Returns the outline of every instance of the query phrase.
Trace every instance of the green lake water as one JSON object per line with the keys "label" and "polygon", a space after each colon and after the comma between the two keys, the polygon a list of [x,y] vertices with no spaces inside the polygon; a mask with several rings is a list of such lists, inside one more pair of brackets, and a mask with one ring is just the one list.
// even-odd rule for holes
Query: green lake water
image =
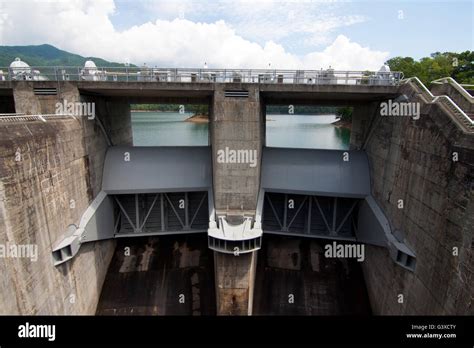
{"label": "green lake water", "polygon": [[[277,147],[285,147],[331,149],[349,149],[350,133],[348,129],[336,127],[330,123],[335,119],[335,115],[276,115],[272,114],[267,116],[266,139],[266,146]],[[192,115],[188,113],[183,114],[172,112],[132,112],[132,118],[133,138],[135,146],[205,146],[209,144],[208,123],[202,123],[184,122],[184,120]]]}

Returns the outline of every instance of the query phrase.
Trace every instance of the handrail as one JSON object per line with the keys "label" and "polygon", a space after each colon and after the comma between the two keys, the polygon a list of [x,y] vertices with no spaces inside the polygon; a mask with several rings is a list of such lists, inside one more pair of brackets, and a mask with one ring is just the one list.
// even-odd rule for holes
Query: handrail
{"label": "handrail", "polygon": [[75,115],[69,114],[35,114],[27,115],[22,113],[18,114],[13,112],[12,114],[0,114],[0,122],[17,122],[34,121],[38,121],[47,122],[48,119],[66,118],[70,117],[76,119]]}
{"label": "handrail", "polygon": [[331,69],[323,70],[245,69],[174,68],[138,67],[110,67],[90,68],[67,66],[39,66],[35,67],[19,68],[0,67],[0,82],[5,81],[25,80],[34,81],[100,81],[123,82],[200,82],[225,83],[229,82],[260,83],[323,84],[377,85],[398,85],[403,76],[403,72],[363,71],[340,71]]}
{"label": "handrail", "polygon": [[471,94],[467,92],[463,86],[462,86],[455,80],[451,77],[445,77],[433,81],[430,83],[436,84],[440,84],[447,83],[451,85],[460,93],[471,103],[474,103],[474,98]]}
{"label": "handrail", "polygon": [[474,121],[447,95],[435,96],[426,87],[417,77],[409,77],[411,78],[404,79],[399,82],[402,84],[413,82],[416,84],[427,94],[429,99],[429,103],[435,103],[444,104],[450,110],[452,114],[460,123],[462,125],[466,126],[469,132],[474,132]]}

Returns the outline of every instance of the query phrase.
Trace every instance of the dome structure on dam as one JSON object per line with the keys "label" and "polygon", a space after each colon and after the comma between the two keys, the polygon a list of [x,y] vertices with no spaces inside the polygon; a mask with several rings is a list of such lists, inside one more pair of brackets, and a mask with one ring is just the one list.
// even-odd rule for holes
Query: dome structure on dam
{"label": "dome structure on dam", "polygon": [[390,73],[390,71],[391,71],[389,66],[386,64],[384,64],[379,70],[379,72],[384,73]]}
{"label": "dome structure on dam", "polygon": [[81,71],[81,79],[89,81],[102,81],[106,80],[106,72],[98,69],[94,61],[90,60],[87,60],[84,65],[84,67]]}
{"label": "dome structure on dam", "polygon": [[12,76],[12,80],[46,80],[45,76],[40,76],[40,71],[32,69],[27,63],[23,61],[18,57],[10,64],[10,69]]}
{"label": "dome structure on dam", "polygon": [[90,60],[87,60],[84,65],[85,70],[86,69],[93,70],[97,70],[97,67],[94,61]]}
{"label": "dome structure on dam", "polygon": [[31,72],[31,68],[30,67],[27,63],[23,61],[19,58],[17,57],[10,65],[10,69],[16,74],[25,73],[29,73]]}

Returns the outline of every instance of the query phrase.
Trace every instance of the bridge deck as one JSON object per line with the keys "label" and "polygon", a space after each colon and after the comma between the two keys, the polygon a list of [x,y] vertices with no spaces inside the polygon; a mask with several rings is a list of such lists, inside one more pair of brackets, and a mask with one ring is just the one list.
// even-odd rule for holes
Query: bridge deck
{"label": "bridge deck", "polygon": [[65,84],[72,84],[78,87],[81,94],[113,98],[125,98],[131,103],[172,102],[207,103],[212,97],[215,91],[219,89],[232,90],[248,90],[257,86],[263,100],[268,104],[323,104],[353,104],[384,100],[397,97],[399,93],[399,85],[359,85],[337,84],[297,84],[275,83],[242,83],[178,82],[142,82],[80,81],[0,81],[0,95],[12,96],[14,87],[27,86],[31,88],[56,88],[63,91]]}

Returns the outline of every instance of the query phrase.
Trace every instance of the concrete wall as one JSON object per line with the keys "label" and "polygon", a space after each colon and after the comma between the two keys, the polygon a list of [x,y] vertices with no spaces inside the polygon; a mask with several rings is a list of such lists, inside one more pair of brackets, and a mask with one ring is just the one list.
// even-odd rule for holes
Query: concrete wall
{"label": "concrete wall", "polygon": [[[116,241],[105,241],[83,244],[76,258],[58,267],[52,265],[52,245],[59,240],[69,224],[78,224],[83,212],[101,189],[103,161],[107,147],[107,143],[97,120],[91,120],[85,117],[65,118],[46,122],[6,123],[0,125],[0,245],[21,244],[38,245],[38,258],[36,262],[23,258],[0,258],[0,314],[94,314],[106,272],[114,251]],[[14,95],[17,112],[29,114],[39,113],[48,114],[55,113],[55,102],[96,101],[96,116],[102,119],[114,144],[131,144],[130,112],[128,104],[118,103],[108,106],[106,101],[81,95],[75,86],[62,82],[57,96],[34,96],[31,83],[22,82],[15,85]]]}
{"label": "concrete wall", "polygon": [[[262,112],[258,88],[254,86],[249,86],[249,98],[224,98],[224,87],[217,84],[213,102],[210,129],[211,127],[213,160],[215,206],[217,210],[239,210],[242,209],[255,211],[260,178],[260,168],[264,127],[264,116]],[[258,164],[254,169],[247,164],[217,163],[217,150],[223,150],[227,147],[234,150],[257,150]]]}
{"label": "concrete wall", "polygon": [[[33,114],[56,114],[56,103],[65,101],[70,102],[76,102],[80,100],[79,92],[75,85],[67,82],[61,83],[50,83],[39,85],[30,81],[17,81],[13,87],[13,93],[16,111],[18,113],[22,113],[30,115]],[[34,90],[35,87],[56,88],[58,93],[57,95],[35,95]]]}
{"label": "concrete wall", "polygon": [[88,153],[89,169],[89,175],[93,192],[94,198],[100,190],[102,181],[103,165],[108,144],[106,137],[100,126],[102,124],[112,145],[133,145],[130,106],[129,104],[117,100],[112,101],[97,97],[81,96],[81,102],[91,102],[95,103],[96,120],[90,120],[87,118],[82,118],[83,129],[84,133],[84,144]]}
{"label": "concrete wall", "polygon": [[[370,163],[373,194],[392,224],[392,229],[400,230],[405,236],[405,242],[416,254],[416,268],[413,273],[398,266],[391,260],[386,249],[370,246],[366,248],[366,260],[363,265],[364,273],[373,311],[377,314],[473,314],[473,238],[474,212],[473,191],[474,141],[472,136],[463,135],[443,109],[436,105],[422,105],[420,119],[416,120],[406,117],[381,117],[366,149]],[[408,85],[401,90],[413,101],[419,101],[418,96]],[[452,152],[459,152],[459,161],[453,163]],[[404,295],[404,303],[397,302],[399,293]],[[398,208],[398,199],[403,199],[403,209]],[[459,255],[453,255],[453,247],[459,248]]]}
{"label": "concrete wall", "polygon": [[[254,215],[260,183],[260,171],[262,148],[264,140],[264,116],[258,88],[254,86],[248,86],[249,98],[231,98],[223,96],[225,92],[222,86],[217,85],[211,110],[211,139],[213,158],[213,181],[215,207],[218,213],[227,211],[231,214],[240,214],[241,210]],[[253,288],[257,253],[253,253],[236,256],[229,254],[214,253],[215,263],[216,283],[217,313],[221,315],[246,315],[252,313]],[[253,168],[247,163],[217,163],[217,152],[227,147],[231,150],[257,150],[257,165]]]}
{"label": "concrete wall", "polygon": [[[82,246],[78,255],[70,262],[57,267],[53,267],[51,249],[53,244],[71,223],[78,223],[82,214],[93,198],[91,186],[88,175],[88,158],[83,141],[81,122],[71,119],[59,121],[40,122],[30,122],[26,124],[0,125],[0,156],[2,160],[0,168],[0,244],[32,244],[38,246],[38,260],[33,262],[25,258],[0,258],[1,279],[0,288],[0,314],[93,314],[99,297],[103,280],[114,249],[112,241],[86,244]],[[21,157],[21,161],[14,161],[17,150]]]}
{"label": "concrete wall", "polygon": [[248,253],[237,256],[215,252],[214,255],[216,278],[216,289],[217,311],[218,315],[248,315],[252,314],[254,290],[255,276],[257,260],[257,252]]}
{"label": "concrete wall", "polygon": [[364,104],[359,104],[353,107],[352,124],[350,136],[350,150],[360,149],[362,147],[371,127],[371,124],[378,109],[380,103],[374,102]]}

